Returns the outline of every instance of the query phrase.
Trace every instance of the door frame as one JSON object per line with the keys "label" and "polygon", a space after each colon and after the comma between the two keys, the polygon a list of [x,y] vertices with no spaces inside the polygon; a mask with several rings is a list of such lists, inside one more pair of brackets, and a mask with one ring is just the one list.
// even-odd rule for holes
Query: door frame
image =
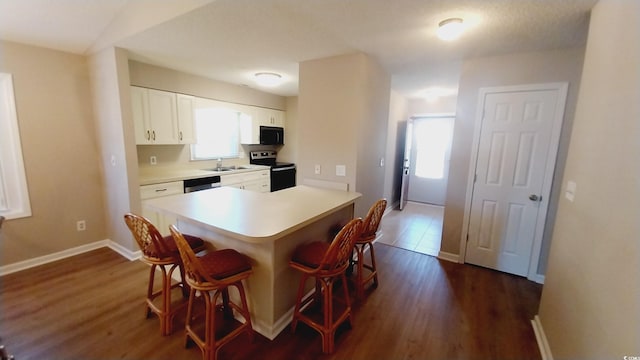
{"label": "door frame", "polygon": [[[414,122],[421,119],[430,119],[449,118],[453,121],[451,137],[449,147],[449,163],[450,161],[451,153],[451,149],[453,141],[453,136],[455,128],[456,119],[456,112],[450,113],[434,113],[418,114],[410,116],[409,121]],[[409,176],[411,176],[411,169],[415,170],[416,160],[415,158],[412,159],[410,153],[410,163]],[[413,137],[415,136],[415,129],[412,137],[411,152],[412,154],[416,145],[413,141]],[[447,167],[447,186],[449,181],[448,174],[451,167]],[[445,193],[445,204],[441,206],[446,205],[446,190]],[[407,198],[408,196],[408,188],[407,190]],[[408,181],[409,185],[410,187],[410,181]]]}
{"label": "door frame", "polygon": [[539,283],[544,283],[544,275],[537,273],[540,257],[543,233],[547,215],[556,162],[566,105],[568,82],[559,82],[555,83],[529,84],[512,86],[490,87],[484,87],[479,89],[473,137],[469,167],[464,211],[463,224],[460,242],[460,255],[459,262],[465,263],[467,241],[469,228],[471,205],[475,180],[475,171],[477,163],[485,99],[487,95],[492,93],[521,92],[555,90],[558,94],[558,102],[553,123],[542,188],[542,198],[538,210],[534,237],[528,271],[527,279]]}

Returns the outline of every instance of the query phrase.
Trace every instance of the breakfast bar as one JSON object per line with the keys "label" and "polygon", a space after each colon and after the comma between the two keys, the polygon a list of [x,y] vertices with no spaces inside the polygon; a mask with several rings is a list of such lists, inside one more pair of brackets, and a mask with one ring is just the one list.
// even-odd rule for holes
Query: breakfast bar
{"label": "breakfast bar", "polygon": [[147,200],[144,205],[150,209],[174,217],[181,232],[196,235],[205,239],[216,249],[233,248],[249,257],[254,271],[246,285],[254,330],[273,340],[290,322],[294,307],[299,275],[287,265],[295,247],[306,242],[321,240],[329,241],[340,225],[353,218],[355,201],[360,197],[360,193],[303,186],[297,186],[275,192],[261,193],[226,187]]}

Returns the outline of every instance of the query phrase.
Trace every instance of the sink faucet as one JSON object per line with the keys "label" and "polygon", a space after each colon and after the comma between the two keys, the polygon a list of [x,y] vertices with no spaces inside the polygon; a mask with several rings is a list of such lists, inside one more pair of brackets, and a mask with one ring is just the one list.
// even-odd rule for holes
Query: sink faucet
{"label": "sink faucet", "polygon": [[222,167],[222,158],[218,158],[217,161],[217,168],[219,171]]}

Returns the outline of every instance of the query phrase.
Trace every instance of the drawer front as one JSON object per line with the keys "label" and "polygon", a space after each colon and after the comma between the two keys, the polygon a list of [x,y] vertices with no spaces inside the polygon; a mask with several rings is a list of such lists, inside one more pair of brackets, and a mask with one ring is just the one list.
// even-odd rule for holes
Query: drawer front
{"label": "drawer front", "polygon": [[270,179],[270,170],[261,170],[257,171],[252,171],[226,175],[221,175],[221,186],[227,186],[235,184],[242,183],[249,181],[259,180],[266,179],[264,180]]}
{"label": "drawer front", "polygon": [[182,194],[184,191],[183,181],[176,181],[174,182],[163,183],[148,185],[140,186],[140,195],[142,200],[154,198],[171,195],[178,194]]}

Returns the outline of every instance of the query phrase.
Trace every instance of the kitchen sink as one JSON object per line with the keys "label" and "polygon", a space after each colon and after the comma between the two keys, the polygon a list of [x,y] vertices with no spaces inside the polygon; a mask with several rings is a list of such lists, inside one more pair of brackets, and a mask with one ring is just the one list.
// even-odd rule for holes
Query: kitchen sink
{"label": "kitchen sink", "polygon": [[232,166],[218,167],[209,169],[205,169],[203,170],[209,171],[220,172],[224,172],[236,170],[242,170],[251,169],[253,168],[249,165],[242,165],[238,166]]}
{"label": "kitchen sink", "polygon": [[235,170],[237,168],[235,167],[218,167],[220,168],[205,169],[208,171],[222,172]]}

